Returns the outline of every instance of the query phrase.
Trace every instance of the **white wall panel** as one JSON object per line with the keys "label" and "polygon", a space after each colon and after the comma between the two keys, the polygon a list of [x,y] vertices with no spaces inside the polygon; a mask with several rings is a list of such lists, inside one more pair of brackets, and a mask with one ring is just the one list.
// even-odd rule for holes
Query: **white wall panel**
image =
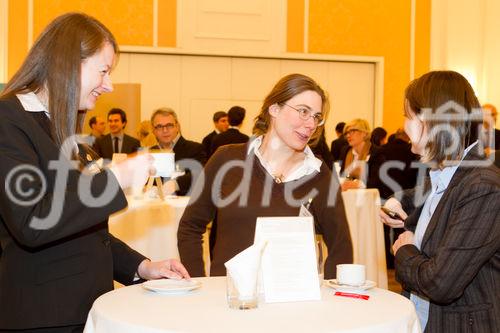
{"label": "white wall panel", "polygon": [[178,55],[124,54],[114,73],[114,82],[141,84],[142,119],[148,119],[154,109],[163,106],[170,106],[179,114],[183,135],[189,139],[200,141],[212,128],[212,114],[219,110],[227,110],[234,105],[240,105],[246,108],[247,116],[241,130],[250,136],[254,118],[260,110],[262,101],[274,85],[282,76],[292,73],[301,73],[311,76],[327,91],[331,99],[331,113],[326,125],[328,142],[334,138],[334,126],[339,121],[348,121],[354,118],[366,118],[373,127],[375,116],[375,65],[371,63],[356,62],[316,61],[285,59],[245,58],[206,56]]}
{"label": "white wall panel", "polygon": [[178,34],[177,47],[185,51],[230,53],[236,55],[258,54],[263,55],[275,55],[285,53],[286,31],[286,0],[251,0],[233,0],[229,1],[213,0],[184,0],[178,2]]}

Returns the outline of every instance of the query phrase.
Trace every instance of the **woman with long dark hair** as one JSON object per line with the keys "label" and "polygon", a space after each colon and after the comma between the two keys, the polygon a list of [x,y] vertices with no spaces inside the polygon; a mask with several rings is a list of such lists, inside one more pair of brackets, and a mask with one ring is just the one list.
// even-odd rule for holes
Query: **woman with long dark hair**
{"label": "woman with long dark hair", "polygon": [[41,34],[18,71],[7,84],[0,98],[0,148],[2,159],[0,166],[0,178],[6,182],[0,189],[0,243],[3,251],[0,263],[0,330],[12,330],[40,332],[78,332],[82,330],[93,301],[100,295],[113,289],[113,279],[128,285],[138,278],[151,279],[165,277],[189,277],[183,266],[176,260],[167,260],[154,263],[109,234],[107,220],[109,215],[126,207],[127,202],[122,189],[145,182],[150,173],[151,162],[149,155],[139,155],[103,171],[92,161],[93,151],[87,147],[77,145],[75,135],[81,127],[86,110],[92,109],[101,94],[112,91],[110,75],[118,49],[115,39],[108,29],[92,17],[77,13],[69,13],[56,18]]}

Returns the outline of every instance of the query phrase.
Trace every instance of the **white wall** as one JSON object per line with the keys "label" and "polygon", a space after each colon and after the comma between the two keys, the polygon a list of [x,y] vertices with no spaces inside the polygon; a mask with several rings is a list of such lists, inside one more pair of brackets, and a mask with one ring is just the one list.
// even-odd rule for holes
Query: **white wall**
{"label": "white wall", "polygon": [[[468,79],[474,88],[481,103],[491,103],[500,108],[500,45],[499,41],[500,31],[500,20],[498,19],[500,11],[500,0],[432,0],[431,36],[431,69],[448,69],[460,72]],[[497,128],[499,123],[497,119]]]}
{"label": "white wall", "polygon": [[373,126],[377,120],[375,104],[375,63],[365,62],[314,61],[287,59],[251,58],[218,56],[148,54],[125,53],[120,55],[120,60],[112,75],[114,83],[141,83],[141,119],[148,119],[154,110],[163,106],[171,107],[178,113],[183,134],[190,139],[199,141],[212,130],[212,114],[219,110],[227,110],[234,105],[241,105],[247,109],[247,114],[242,131],[251,135],[253,119],[258,113],[263,99],[273,86],[282,76],[292,73],[301,73],[311,76],[328,92],[331,100],[331,112],[326,124],[327,138],[330,142],[334,137],[333,133],[335,124],[340,121],[348,121],[354,118],[366,118]]}

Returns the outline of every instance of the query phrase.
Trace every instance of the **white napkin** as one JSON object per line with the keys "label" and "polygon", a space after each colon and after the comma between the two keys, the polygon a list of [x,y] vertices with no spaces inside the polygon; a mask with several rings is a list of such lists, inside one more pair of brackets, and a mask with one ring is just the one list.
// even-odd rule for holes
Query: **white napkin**
{"label": "white napkin", "polygon": [[234,285],[242,299],[251,298],[255,293],[257,280],[262,254],[268,242],[259,242],[249,247],[232,258],[224,264],[227,270],[227,273],[231,275]]}

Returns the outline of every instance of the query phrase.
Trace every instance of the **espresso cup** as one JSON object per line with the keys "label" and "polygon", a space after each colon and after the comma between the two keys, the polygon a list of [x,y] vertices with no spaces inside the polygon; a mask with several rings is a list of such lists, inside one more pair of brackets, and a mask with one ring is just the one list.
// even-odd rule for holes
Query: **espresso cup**
{"label": "espresso cup", "polygon": [[360,286],[364,284],[366,279],[366,273],[364,265],[356,264],[340,264],[336,266],[337,268],[337,272],[336,279],[338,284],[343,285],[356,286]]}

